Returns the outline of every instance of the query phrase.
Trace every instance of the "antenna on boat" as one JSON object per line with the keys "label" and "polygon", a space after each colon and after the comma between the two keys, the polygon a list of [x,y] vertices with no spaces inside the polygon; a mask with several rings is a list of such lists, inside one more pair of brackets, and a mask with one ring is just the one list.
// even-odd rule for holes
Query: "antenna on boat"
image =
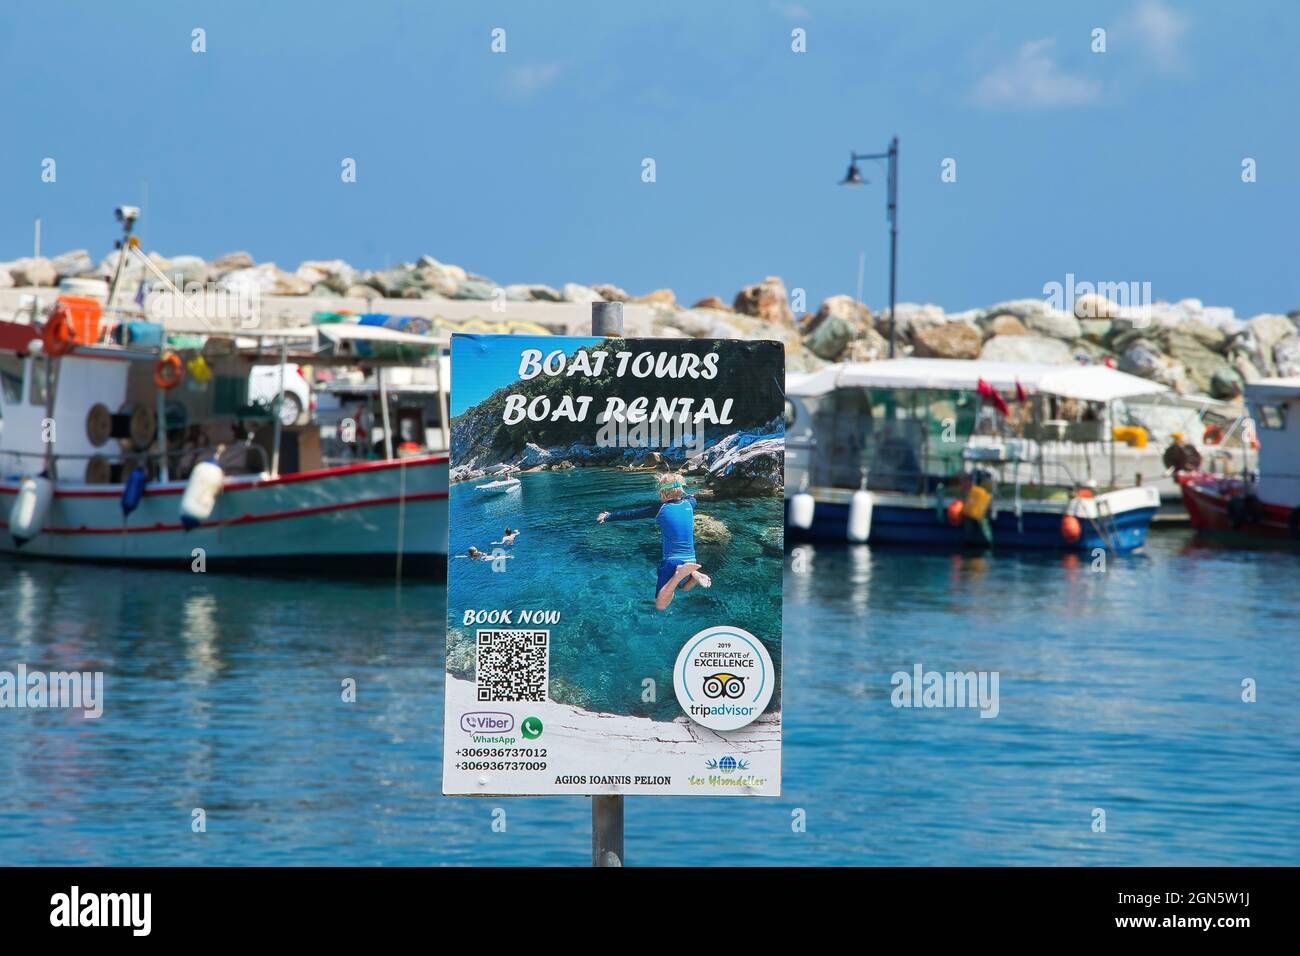
{"label": "antenna on boat", "polygon": [[[592,867],[621,867],[624,863],[624,797],[620,795],[592,795]],[[591,306],[591,333],[595,336],[622,337],[624,333],[622,302],[594,302]]]}
{"label": "antenna on boat", "polygon": [[107,301],[110,308],[114,304],[117,291],[123,272],[126,259],[131,249],[139,249],[139,238],[133,234],[134,225],[140,216],[140,208],[132,206],[118,206],[115,210],[115,216],[118,222],[122,224],[123,230],[123,238],[115,242],[115,247],[119,252],[118,258]]}

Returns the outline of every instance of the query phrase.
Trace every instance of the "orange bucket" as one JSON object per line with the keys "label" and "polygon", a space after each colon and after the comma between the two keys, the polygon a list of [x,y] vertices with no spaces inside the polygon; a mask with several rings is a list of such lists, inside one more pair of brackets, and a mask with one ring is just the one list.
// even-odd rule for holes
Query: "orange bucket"
{"label": "orange bucket", "polygon": [[62,305],[72,327],[76,343],[89,345],[98,342],[100,331],[100,322],[102,315],[102,304],[97,300],[90,297],[70,295],[60,295],[57,301]]}

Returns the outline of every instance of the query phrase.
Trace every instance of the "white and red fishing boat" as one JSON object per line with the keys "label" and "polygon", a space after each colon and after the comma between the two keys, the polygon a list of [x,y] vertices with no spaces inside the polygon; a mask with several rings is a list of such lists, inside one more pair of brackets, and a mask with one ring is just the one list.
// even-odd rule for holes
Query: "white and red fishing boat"
{"label": "white and red fishing boat", "polygon": [[[310,423],[296,429],[283,422],[279,407],[250,407],[247,392],[250,362],[265,361],[264,342],[277,344],[280,364],[336,362],[377,367],[415,362],[440,348],[435,338],[345,324],[255,335],[256,351],[238,347],[245,334],[197,336],[178,343],[140,323],[103,321],[109,314],[86,300],[64,296],[40,327],[32,321],[0,322],[0,551],[27,557],[164,565],[182,568],[225,566],[247,569],[413,572],[446,566],[448,461],[434,434],[425,442],[394,442],[389,428],[379,446],[359,448],[357,460],[326,467],[320,456],[320,427]],[[157,347],[133,344],[154,337]]]}
{"label": "white and red fishing boat", "polygon": [[1179,475],[1184,501],[1194,528],[1204,536],[1238,543],[1300,547],[1300,378],[1271,378],[1248,384],[1245,389],[1249,417],[1243,417],[1236,426],[1248,431],[1248,444],[1258,443],[1258,467],[1239,474],[1220,474],[1196,471]]}

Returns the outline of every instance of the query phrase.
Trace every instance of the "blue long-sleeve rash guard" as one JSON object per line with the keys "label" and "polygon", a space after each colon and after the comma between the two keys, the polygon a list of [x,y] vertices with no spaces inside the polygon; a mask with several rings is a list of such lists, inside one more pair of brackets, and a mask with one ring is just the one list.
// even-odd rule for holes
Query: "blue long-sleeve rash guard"
{"label": "blue long-sleeve rash guard", "polygon": [[676,501],[661,503],[657,502],[639,507],[609,512],[606,520],[628,520],[655,516],[661,532],[664,561],[671,560],[695,561],[694,536],[694,513],[697,506],[696,496],[692,495]]}

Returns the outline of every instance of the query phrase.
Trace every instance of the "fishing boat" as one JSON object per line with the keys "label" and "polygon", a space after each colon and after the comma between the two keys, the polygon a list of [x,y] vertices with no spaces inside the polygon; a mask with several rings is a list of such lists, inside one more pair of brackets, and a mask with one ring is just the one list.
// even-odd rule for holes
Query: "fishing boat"
{"label": "fishing boat", "polygon": [[224,566],[245,569],[419,572],[446,566],[447,455],[444,447],[395,449],[390,426],[378,448],[344,465],[322,462],[318,426],[289,427],[276,401],[261,406],[248,401],[249,367],[278,353],[279,366],[345,364],[376,368],[382,387],[384,367],[414,364],[446,344],[434,338],[354,325],[177,336],[129,310],[120,311],[80,297],[61,296],[41,322],[36,306],[28,316],[0,322],[0,549],[20,557],[159,565],[198,570]]}
{"label": "fishing boat", "polygon": [[1245,385],[1247,413],[1229,427],[1224,437],[1238,431],[1245,434],[1248,446],[1258,445],[1258,468],[1245,467],[1236,473],[1218,473],[1199,469],[1179,475],[1184,501],[1194,529],[1204,538],[1240,544],[1300,547],[1300,378],[1268,378]]}
{"label": "fishing boat", "polygon": [[838,365],[788,381],[786,417],[786,527],[792,539],[961,547],[1025,548],[1091,552],[1098,548],[1120,553],[1141,548],[1161,498],[1152,484],[1118,482],[1120,448],[1145,439],[1145,431],[1124,421],[1119,409],[1123,401],[1163,393],[1165,386],[1102,366],[1069,366],[910,358]]}

